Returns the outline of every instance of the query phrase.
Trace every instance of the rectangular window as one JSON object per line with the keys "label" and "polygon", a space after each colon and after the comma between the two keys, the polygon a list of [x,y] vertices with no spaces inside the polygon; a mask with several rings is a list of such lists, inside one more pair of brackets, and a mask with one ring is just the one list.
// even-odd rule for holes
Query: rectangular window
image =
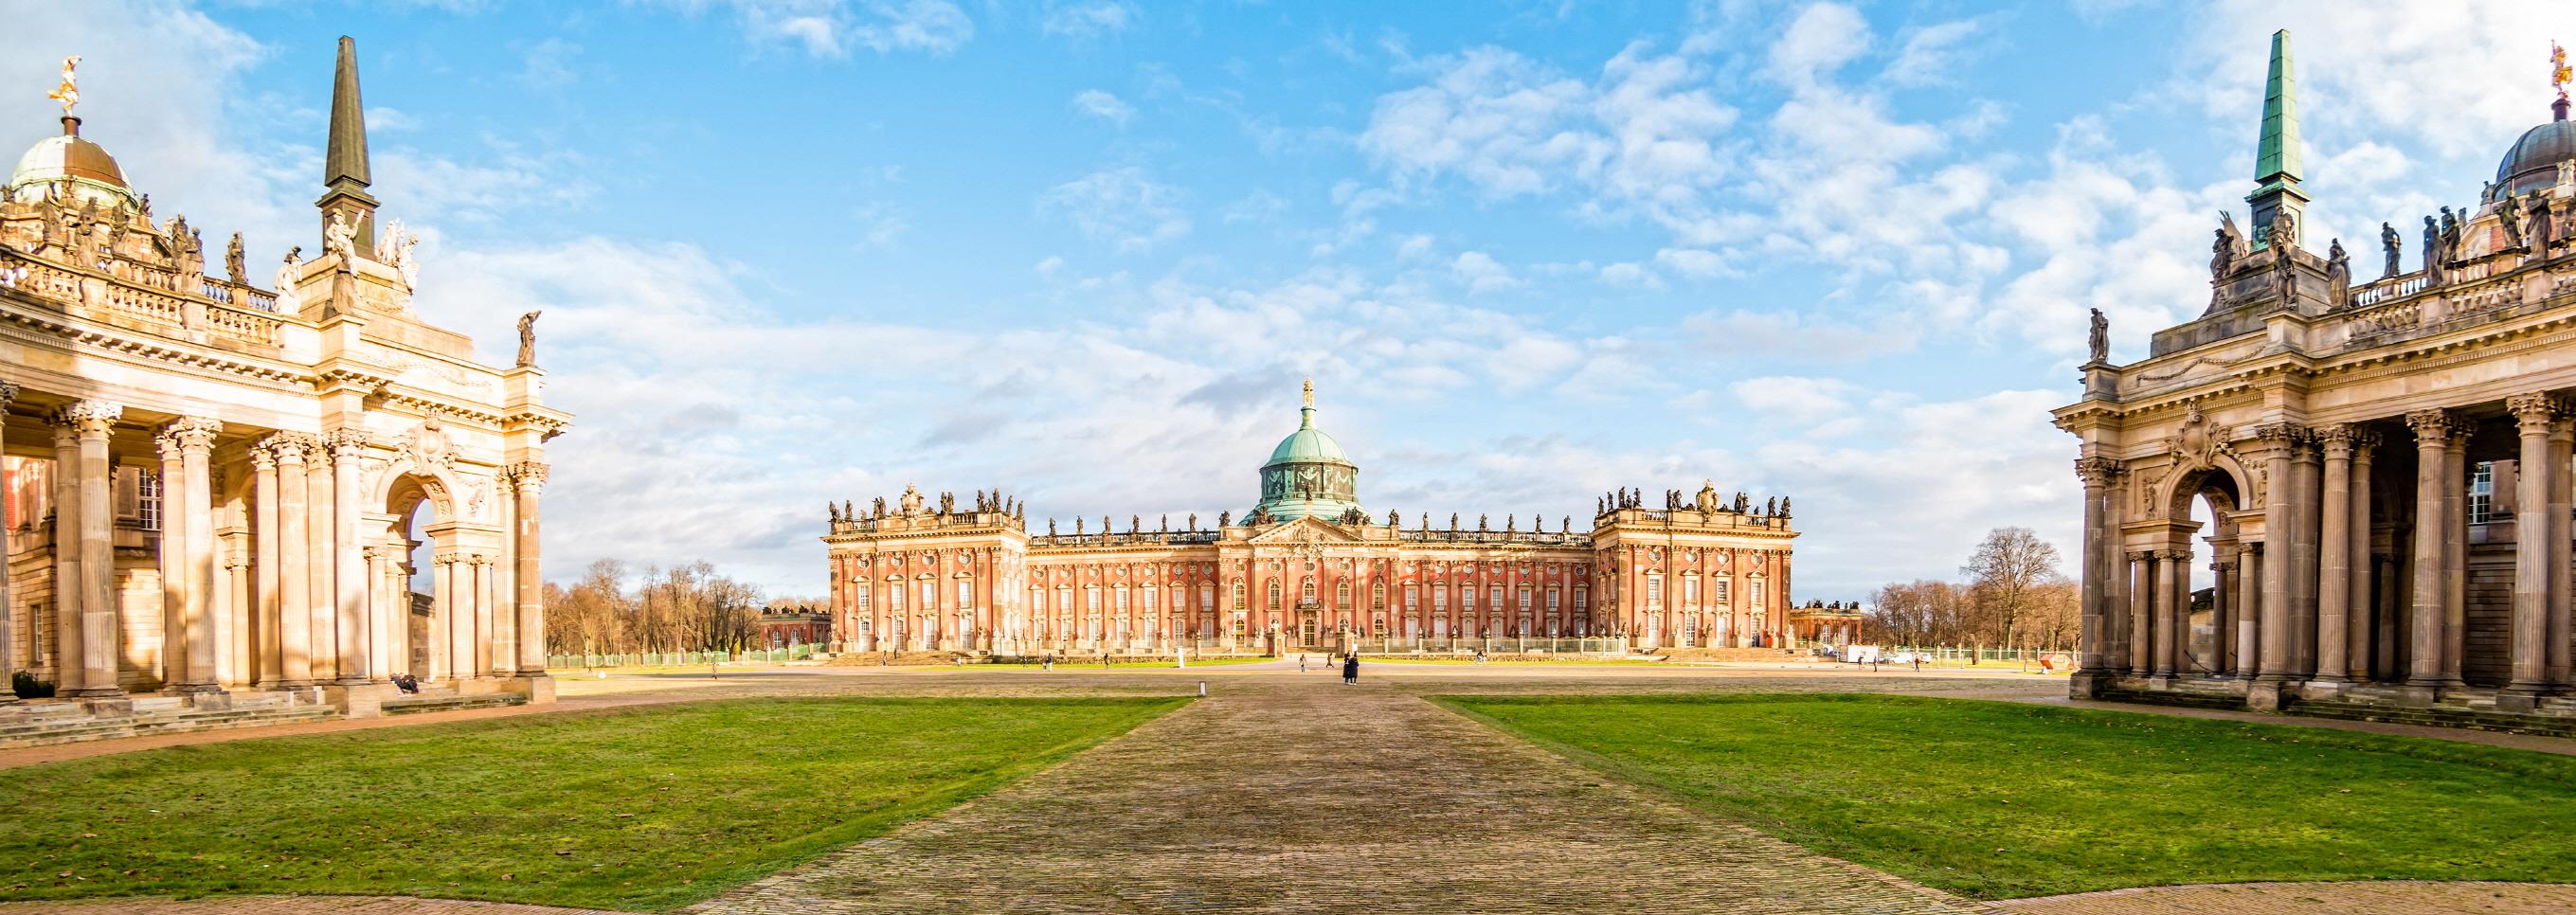
{"label": "rectangular window", "polygon": [[1157,589],[1152,587],[1145,587],[1142,595],[1143,607],[1150,612],[1157,607]]}
{"label": "rectangular window", "polygon": [[1727,604],[1730,599],[1730,581],[1726,579],[1718,579],[1713,584],[1713,599],[1715,603],[1722,605]]}
{"label": "rectangular window", "polygon": [[1749,585],[1749,596],[1752,604],[1758,608],[1762,605],[1764,593],[1764,586],[1762,582],[1756,581]]}
{"label": "rectangular window", "polygon": [[1101,594],[1098,588],[1094,587],[1086,590],[1086,604],[1088,610],[1095,612],[1100,611],[1102,601]]}
{"label": "rectangular window", "polygon": [[903,610],[905,602],[905,591],[899,583],[890,583],[889,592],[889,607],[894,611],[899,612]]}
{"label": "rectangular window", "polygon": [[1405,585],[1404,590],[1404,605],[1408,611],[1415,610],[1419,607],[1420,585]]}
{"label": "rectangular window", "polygon": [[926,610],[934,608],[936,600],[936,587],[934,581],[924,580],[920,582],[919,608]]}
{"label": "rectangular window", "polygon": [[957,607],[968,608],[974,606],[972,579],[960,579],[956,581]]}
{"label": "rectangular window", "polygon": [[1447,589],[1434,589],[1433,594],[1435,610],[1445,612],[1447,605]]}
{"label": "rectangular window", "polygon": [[2493,462],[2481,462],[2475,463],[2468,489],[2467,522],[2473,524],[2484,524],[2492,521],[2494,492],[2494,471]]}
{"label": "rectangular window", "polygon": [[1546,606],[1549,611],[1554,612],[1560,609],[1561,592],[1557,589],[1552,587],[1547,590]]}
{"label": "rectangular window", "polygon": [[1574,591],[1574,608],[1578,614],[1587,610],[1588,596],[1588,589],[1578,588]]}
{"label": "rectangular window", "polygon": [[1504,607],[1504,589],[1500,586],[1489,587],[1487,604],[1490,609],[1498,612]]}
{"label": "rectangular window", "polygon": [[136,518],[144,530],[161,530],[162,478],[159,474],[145,474],[138,477]]}
{"label": "rectangular window", "polygon": [[1129,608],[1129,591],[1127,587],[1122,585],[1117,587],[1115,591],[1114,602],[1115,609],[1123,615]]}
{"label": "rectangular window", "polygon": [[870,589],[864,586],[856,587],[856,605],[863,610],[869,608],[870,604]]}
{"label": "rectangular window", "polygon": [[1683,599],[1686,606],[1697,606],[1699,599],[1699,581],[1695,575],[1683,579],[1684,589]]}
{"label": "rectangular window", "polygon": [[1663,603],[1663,582],[1661,574],[1649,574],[1646,578],[1646,605],[1650,607],[1661,607]]}

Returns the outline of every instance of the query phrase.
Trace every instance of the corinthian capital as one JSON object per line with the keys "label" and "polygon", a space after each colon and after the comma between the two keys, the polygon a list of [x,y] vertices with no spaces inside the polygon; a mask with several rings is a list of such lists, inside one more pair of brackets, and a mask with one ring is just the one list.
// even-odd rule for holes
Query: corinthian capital
{"label": "corinthian capital", "polygon": [[21,391],[19,386],[6,382],[0,382],[0,406],[4,406],[10,402],[14,401]]}
{"label": "corinthian capital", "polygon": [[191,416],[175,419],[163,425],[155,437],[156,443],[160,444],[165,455],[191,450],[202,452],[209,449],[222,428],[221,422],[212,418]]}
{"label": "corinthian capital", "polygon": [[2077,459],[2075,463],[2078,476],[2086,486],[2106,486],[2115,482],[2124,471],[2121,462],[2115,459],[2100,457],[2086,457]]}
{"label": "corinthian capital", "polygon": [[311,436],[292,432],[277,432],[263,437],[253,444],[254,451],[263,451],[273,455],[275,460],[282,463],[300,463],[315,450],[315,443]]}
{"label": "corinthian capital", "polygon": [[2509,413],[2515,417],[2525,434],[2546,434],[2551,424],[2565,413],[2565,404],[2558,396],[2547,393],[2536,392],[2509,396],[2505,402]]}
{"label": "corinthian capital", "polygon": [[65,405],[54,413],[53,422],[83,435],[106,435],[121,417],[123,408],[121,404],[102,400],[81,400]]}
{"label": "corinthian capital", "polygon": [[340,459],[353,459],[359,456],[371,441],[367,433],[361,429],[345,428],[327,433],[323,438],[323,442],[334,456]]}
{"label": "corinthian capital", "polygon": [[2423,410],[2407,413],[2404,420],[2414,432],[2419,443],[2443,442],[2466,433],[2468,427],[2462,419],[2446,410]]}
{"label": "corinthian capital", "polygon": [[522,461],[507,466],[506,473],[518,488],[528,490],[533,493],[541,490],[548,478],[548,465],[542,462]]}

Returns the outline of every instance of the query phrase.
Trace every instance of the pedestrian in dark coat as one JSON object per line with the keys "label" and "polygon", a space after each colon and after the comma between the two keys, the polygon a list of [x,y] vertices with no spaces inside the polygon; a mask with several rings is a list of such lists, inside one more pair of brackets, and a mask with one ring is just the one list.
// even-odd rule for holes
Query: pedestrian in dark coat
{"label": "pedestrian in dark coat", "polygon": [[1358,675],[1359,661],[1355,652],[1346,655],[1343,667],[1343,674],[1346,685],[1355,685]]}

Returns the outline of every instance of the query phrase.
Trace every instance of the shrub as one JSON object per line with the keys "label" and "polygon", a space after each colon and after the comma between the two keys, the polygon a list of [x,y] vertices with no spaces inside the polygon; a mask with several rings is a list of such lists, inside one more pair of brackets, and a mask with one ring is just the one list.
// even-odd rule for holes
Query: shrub
{"label": "shrub", "polygon": [[38,678],[28,670],[20,670],[13,673],[10,685],[12,692],[20,699],[54,698],[57,686],[51,681]]}

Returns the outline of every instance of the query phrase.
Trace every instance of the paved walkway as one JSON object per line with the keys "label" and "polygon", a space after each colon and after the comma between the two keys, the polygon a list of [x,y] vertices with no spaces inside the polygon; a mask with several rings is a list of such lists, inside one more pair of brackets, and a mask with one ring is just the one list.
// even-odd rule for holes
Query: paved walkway
{"label": "paved walkway", "polygon": [[1231,911],[1236,912],[1568,912],[1671,911],[1940,913],[1976,910],[1939,893],[1816,854],[1616,784],[1544,751],[1383,685],[1345,688],[1334,678],[1217,694],[974,803],[800,869],[750,885],[701,908],[710,913]]}

